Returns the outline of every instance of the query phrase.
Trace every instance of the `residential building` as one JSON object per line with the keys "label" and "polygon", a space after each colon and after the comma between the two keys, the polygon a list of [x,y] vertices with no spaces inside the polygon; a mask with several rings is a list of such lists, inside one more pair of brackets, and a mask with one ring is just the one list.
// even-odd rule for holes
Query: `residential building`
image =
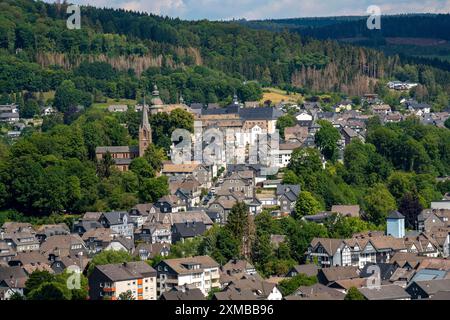
{"label": "residential building", "polygon": [[374,287],[360,288],[359,290],[362,295],[368,300],[410,300],[411,298],[410,294],[402,287],[397,285],[392,284],[390,285],[383,285],[378,287]]}
{"label": "residential building", "polygon": [[206,227],[203,222],[197,222],[193,221],[191,222],[187,221],[183,223],[174,223],[172,226],[172,239],[174,243],[180,241],[185,242],[183,241],[189,240],[202,235],[206,232]]}
{"label": "residential building", "polygon": [[170,223],[152,222],[154,223],[147,223],[142,226],[139,233],[136,233],[135,236],[136,240],[143,241],[143,242],[152,244],[159,243],[165,243],[169,244],[172,243],[172,234],[171,227]]}
{"label": "residential building", "polygon": [[421,281],[416,281],[411,283],[405,290],[410,294],[412,299],[427,299],[432,298],[436,294],[440,292],[450,292],[450,279],[435,279],[437,280]]}
{"label": "residential building", "polygon": [[277,284],[264,280],[260,277],[255,275],[244,275],[242,278],[234,280],[227,284],[221,292],[228,293],[228,294],[216,295],[216,300],[232,300],[234,296],[230,295],[229,296],[229,292],[244,293],[250,293],[254,295],[257,300],[281,300],[282,296],[281,291],[278,289]]}
{"label": "residential building", "polygon": [[135,300],[157,300],[157,287],[156,278],[157,274],[155,270],[142,260],[138,262],[127,262],[120,264],[115,264],[99,265],[95,267],[92,273],[89,277],[89,295],[91,300],[118,300],[121,294],[130,292]]}
{"label": "residential building", "polygon": [[175,195],[166,195],[161,198],[154,204],[156,208],[162,212],[163,213],[174,213],[182,211],[186,211],[187,209],[186,203],[179,198]]}
{"label": "residential building", "polygon": [[170,248],[171,244],[169,243],[165,243],[162,242],[158,243],[139,243],[136,248],[134,252],[134,256],[138,256],[143,261],[152,259],[157,256],[166,257],[167,257],[170,252]]}
{"label": "residential building", "polygon": [[219,264],[210,257],[208,256],[196,256],[187,258],[171,259],[164,260],[157,264],[156,268],[158,275],[158,294],[159,296],[177,286],[188,285],[192,285],[192,287],[200,289],[205,296],[208,294],[211,289],[220,288],[220,283]]}
{"label": "residential building", "polygon": [[109,228],[118,234],[131,239],[133,238],[134,226],[130,219],[128,212],[124,211],[114,211],[110,212],[106,212],[102,213],[99,219],[100,224],[105,228]]}
{"label": "residential building", "polygon": [[7,300],[16,293],[23,295],[24,294],[25,284],[28,278],[25,272],[21,267],[17,266],[12,267],[0,265],[0,300]]}
{"label": "residential building", "polygon": [[323,268],[335,266],[352,266],[352,254],[350,246],[346,244],[344,240],[340,239],[322,238],[314,238],[308,248],[307,254],[308,260],[312,263],[316,261]]}
{"label": "residential building", "polygon": [[300,192],[300,186],[298,185],[278,185],[277,188],[276,194],[278,202],[279,207],[280,205],[280,210],[285,213],[289,213],[289,214],[294,210],[297,199]]}
{"label": "residential building", "polygon": [[332,286],[335,282],[339,280],[350,279],[354,279],[359,278],[359,271],[357,267],[351,266],[332,266],[334,267],[324,268],[319,270],[318,275],[318,279],[320,283],[328,286]]}
{"label": "residential building", "polygon": [[300,274],[303,274],[309,277],[313,276],[317,276],[319,268],[316,264],[312,263],[307,263],[309,264],[300,265],[296,265],[291,268],[286,275],[286,277],[294,277]]}

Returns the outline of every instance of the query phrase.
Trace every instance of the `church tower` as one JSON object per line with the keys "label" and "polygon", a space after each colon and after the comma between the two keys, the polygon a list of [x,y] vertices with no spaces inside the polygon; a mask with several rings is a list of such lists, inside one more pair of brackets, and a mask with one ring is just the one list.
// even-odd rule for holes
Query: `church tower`
{"label": "church tower", "polygon": [[142,111],[143,111],[142,122],[139,129],[139,156],[142,157],[149,146],[152,142],[152,133],[148,118],[148,106],[147,106],[144,101],[144,105]]}

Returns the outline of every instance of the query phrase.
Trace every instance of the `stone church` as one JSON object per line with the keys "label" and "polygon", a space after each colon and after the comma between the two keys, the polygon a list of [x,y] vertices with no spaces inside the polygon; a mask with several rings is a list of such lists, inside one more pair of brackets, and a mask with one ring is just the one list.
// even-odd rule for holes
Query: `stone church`
{"label": "stone church", "polygon": [[139,146],[104,146],[96,148],[96,159],[101,160],[109,152],[114,160],[115,166],[118,170],[123,171],[129,171],[129,166],[134,158],[143,156],[146,150],[152,142],[152,133],[148,118],[148,107],[145,105],[142,110],[143,114],[142,118],[142,122],[139,129]]}

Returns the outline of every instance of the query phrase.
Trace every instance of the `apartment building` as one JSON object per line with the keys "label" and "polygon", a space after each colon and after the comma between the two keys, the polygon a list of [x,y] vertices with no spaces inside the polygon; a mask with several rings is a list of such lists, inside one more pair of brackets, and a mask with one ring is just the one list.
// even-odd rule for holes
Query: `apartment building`
{"label": "apartment building", "polygon": [[89,295],[91,300],[118,300],[122,293],[130,292],[135,300],[157,300],[156,270],[143,261],[137,262],[128,262],[121,264],[112,264],[96,266],[89,278]]}
{"label": "apartment building", "polygon": [[169,259],[162,261],[156,266],[158,287],[158,296],[161,296],[165,292],[170,291],[173,287],[186,285],[200,289],[205,296],[206,296],[212,288],[220,288],[220,283],[219,264],[215,260],[208,256],[197,256],[193,257],[174,259]]}

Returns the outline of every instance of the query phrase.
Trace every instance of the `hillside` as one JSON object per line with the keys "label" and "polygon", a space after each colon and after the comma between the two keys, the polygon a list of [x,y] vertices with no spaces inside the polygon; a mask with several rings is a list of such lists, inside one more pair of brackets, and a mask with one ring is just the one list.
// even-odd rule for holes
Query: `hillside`
{"label": "hillside", "polygon": [[369,30],[366,26],[367,17],[362,16],[283,19],[275,20],[241,21],[242,24],[253,28],[280,31],[286,28],[301,35],[318,39],[333,39],[348,43],[379,49],[390,55],[398,54],[410,58],[410,61],[417,63],[424,63],[450,71],[450,66],[448,62],[450,55],[450,35],[448,31],[450,27],[450,14],[407,14],[403,15],[381,16],[381,30]]}
{"label": "hillside", "polygon": [[90,7],[82,7],[82,30],[68,30],[65,25],[66,15],[65,7],[33,0],[2,0],[0,6],[0,89],[3,94],[17,93],[23,90],[36,93],[56,90],[63,80],[71,80],[77,88],[85,93],[83,104],[105,101],[106,98],[137,99],[157,83],[161,89],[161,96],[165,101],[176,102],[182,94],[186,102],[210,102],[229,101],[235,90],[241,100],[261,100],[263,86],[292,86],[315,92],[341,92],[351,95],[359,95],[376,90],[376,79],[395,79],[408,61],[414,70],[411,81],[415,78],[425,86],[430,99],[434,99],[442,92],[450,92],[450,73],[402,59],[395,55],[387,57],[379,51],[357,47],[328,40],[316,40],[302,36],[295,32],[276,32],[265,30],[255,30],[234,22],[185,21],[140,13]]}

